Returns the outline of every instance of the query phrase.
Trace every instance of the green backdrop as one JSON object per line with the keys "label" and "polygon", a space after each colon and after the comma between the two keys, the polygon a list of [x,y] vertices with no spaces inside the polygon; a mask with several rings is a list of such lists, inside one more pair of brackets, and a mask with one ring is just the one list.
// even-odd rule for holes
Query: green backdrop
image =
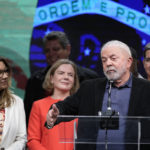
{"label": "green backdrop", "polygon": [[23,98],[24,96],[24,90],[27,79],[30,75],[29,64],[29,49],[31,36],[32,32],[33,20],[34,17],[37,0],[0,0],[0,51],[0,55],[3,56],[7,57],[9,59],[13,69],[13,91],[18,95]]}

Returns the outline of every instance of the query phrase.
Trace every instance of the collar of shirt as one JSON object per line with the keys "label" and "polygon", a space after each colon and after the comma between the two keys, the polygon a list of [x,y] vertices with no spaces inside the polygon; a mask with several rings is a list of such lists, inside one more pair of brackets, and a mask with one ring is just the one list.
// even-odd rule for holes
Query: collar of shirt
{"label": "collar of shirt", "polygon": [[[113,83],[112,86],[114,88],[119,88],[117,89],[126,88],[131,88],[132,86],[132,76],[133,76],[131,72],[130,75],[130,76],[127,82],[121,86],[120,87],[116,87]],[[109,89],[109,82],[107,80],[106,89]]]}

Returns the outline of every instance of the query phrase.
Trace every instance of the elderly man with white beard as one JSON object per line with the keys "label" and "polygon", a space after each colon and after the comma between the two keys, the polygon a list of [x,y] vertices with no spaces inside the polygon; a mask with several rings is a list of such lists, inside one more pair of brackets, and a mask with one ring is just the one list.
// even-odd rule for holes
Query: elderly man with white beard
{"label": "elderly man with white beard", "polygon": [[[130,71],[130,69],[132,62],[132,58],[131,53],[129,48],[126,44],[122,42],[117,40],[113,40],[108,42],[102,47],[100,55],[102,60],[103,70],[106,77],[84,82],[81,86],[77,93],[72,96],[67,98],[63,101],[57,103],[52,106],[47,114],[47,118],[46,127],[51,128],[59,123],[58,115],[70,115],[93,116],[98,116],[99,112],[106,112],[108,109],[108,97],[111,98],[111,109],[119,113],[120,118],[119,121],[119,128],[114,130],[112,129],[107,131],[107,141],[109,142],[108,147],[104,144],[90,144],[91,142],[106,141],[106,136],[105,131],[100,128],[98,124],[95,124],[89,121],[89,125],[85,124],[79,119],[77,134],[78,134],[78,139],[92,139],[92,141],[89,141],[83,144],[77,144],[76,147],[77,150],[104,150],[108,148],[108,150],[136,150],[139,145],[135,144],[138,138],[137,127],[137,123],[128,123],[128,121],[124,119],[121,119],[121,116],[130,116],[135,117],[140,116],[150,116],[150,100],[147,99],[150,97],[150,82],[145,80],[134,77]],[[140,145],[141,150],[150,149],[150,132],[148,129],[150,125],[148,121],[142,121],[141,128],[140,143],[148,143]],[[111,96],[110,93],[110,80],[112,84],[111,91]],[[90,130],[85,126],[91,127]],[[135,143],[132,146],[131,142]],[[127,143],[129,144],[122,144]]]}

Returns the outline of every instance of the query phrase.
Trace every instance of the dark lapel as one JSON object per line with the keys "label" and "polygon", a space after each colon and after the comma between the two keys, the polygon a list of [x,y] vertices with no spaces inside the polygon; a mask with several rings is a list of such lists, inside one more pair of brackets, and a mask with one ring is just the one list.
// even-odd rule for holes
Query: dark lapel
{"label": "dark lapel", "polygon": [[138,106],[138,100],[140,96],[139,97],[140,91],[140,86],[138,84],[138,80],[137,82],[138,79],[134,77],[133,78],[132,83],[131,94],[130,99],[128,112],[128,116],[135,116],[136,114],[136,110]]}
{"label": "dark lapel", "polygon": [[103,98],[105,90],[106,82],[107,84],[107,79],[105,78],[101,78],[103,79],[99,79],[95,85],[95,115],[98,115],[98,111],[101,110],[102,106]]}
{"label": "dark lapel", "polygon": [[[137,116],[140,110],[139,110],[140,105],[139,101],[140,99],[141,89],[141,85],[139,85],[138,79],[134,77],[132,79],[132,83],[131,94],[130,99],[128,112],[128,116]],[[125,142],[130,143],[132,139],[133,144],[135,141],[136,143],[137,137],[138,136],[137,133],[138,133],[137,130],[138,130],[137,126],[137,122],[136,121],[134,122],[129,120],[126,122],[125,135]],[[126,150],[135,150],[137,149],[136,145],[131,145],[126,144],[126,146],[125,144]]]}

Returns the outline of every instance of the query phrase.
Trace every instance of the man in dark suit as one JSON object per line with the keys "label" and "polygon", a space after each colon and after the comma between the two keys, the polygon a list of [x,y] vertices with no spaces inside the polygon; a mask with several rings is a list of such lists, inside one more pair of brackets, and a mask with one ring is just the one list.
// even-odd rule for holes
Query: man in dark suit
{"label": "man in dark suit", "polygon": [[[53,63],[60,59],[69,59],[69,56],[71,52],[71,47],[70,42],[67,36],[64,32],[58,31],[52,31],[44,37],[43,42],[43,47],[46,58],[46,60],[48,64],[48,66],[42,70],[40,70],[34,73],[29,79],[26,86],[25,93],[24,101],[26,116],[26,121],[28,126],[28,121],[32,105],[34,101],[41,99],[47,96],[48,96],[46,91],[43,89],[42,85],[47,72]],[[77,71],[80,83],[84,81],[85,80],[92,79],[100,77],[99,76],[96,72],[90,69],[77,65]]]}
{"label": "man in dark suit", "polygon": [[[94,116],[98,116],[99,112],[105,112],[109,111],[114,110],[119,113],[120,117],[119,122],[119,130],[112,130],[108,131],[108,140],[120,143],[129,143],[133,142],[133,145],[113,144],[107,149],[112,150],[137,150],[137,145],[134,143],[137,143],[138,128],[137,123],[128,122],[128,120],[120,118],[123,116],[135,116],[133,117],[142,116],[150,116],[150,100],[148,99],[150,96],[150,84],[148,81],[138,78],[134,77],[130,71],[132,60],[131,53],[129,47],[124,43],[116,40],[107,42],[102,48],[101,51],[101,58],[103,66],[103,70],[106,77],[101,79],[96,79],[89,81],[84,82],[79,89],[76,94],[68,98],[61,102],[54,104],[47,114],[47,122],[46,127],[51,128],[59,122],[58,115],[71,115]],[[100,129],[98,123],[94,124],[92,121],[87,123],[82,123],[82,119],[79,119],[78,128],[78,139],[86,139],[89,137],[96,141],[105,140],[105,136],[104,132]],[[144,143],[149,143],[149,144],[141,145],[141,150],[149,149],[150,140],[149,122],[146,120],[142,120],[141,127],[141,135],[140,141]],[[104,145],[86,144],[77,144],[77,150],[103,150],[105,149]],[[111,97],[111,105],[108,105],[108,96]],[[110,84],[110,80],[112,84],[111,91],[111,96],[109,95]]]}

